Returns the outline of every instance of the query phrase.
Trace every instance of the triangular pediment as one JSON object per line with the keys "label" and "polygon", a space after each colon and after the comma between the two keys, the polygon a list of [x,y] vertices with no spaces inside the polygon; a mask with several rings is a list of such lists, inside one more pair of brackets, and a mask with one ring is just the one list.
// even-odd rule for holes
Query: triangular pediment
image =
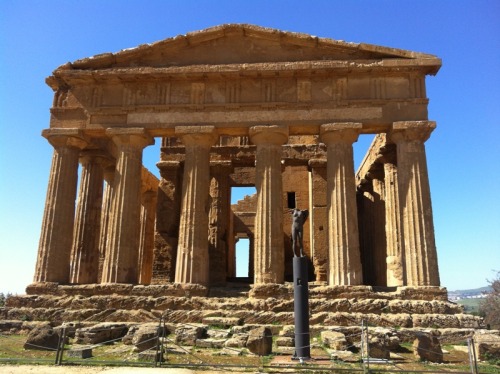
{"label": "triangular pediment", "polygon": [[158,42],[120,51],[116,53],[107,53],[80,60],[62,66],[57,70],[75,69],[86,70],[137,67],[143,67],[164,68],[197,65],[218,65],[310,61],[336,61],[405,59],[426,59],[437,60],[436,64],[440,65],[439,59],[432,55],[391,48],[359,43],[352,43],[302,34],[243,24],[227,24],[166,39]]}

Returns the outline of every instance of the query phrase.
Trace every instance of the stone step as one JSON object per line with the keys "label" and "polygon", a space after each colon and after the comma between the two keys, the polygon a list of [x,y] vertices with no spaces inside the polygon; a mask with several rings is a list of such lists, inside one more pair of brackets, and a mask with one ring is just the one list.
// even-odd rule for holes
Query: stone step
{"label": "stone step", "polygon": [[[57,323],[69,321],[102,322],[154,322],[162,318],[168,323],[201,323],[208,321],[210,317],[224,318],[228,321],[239,321],[234,324],[272,324],[287,325],[295,323],[293,311],[276,312],[272,311],[202,309],[190,310],[159,310],[89,309],[43,308],[1,308],[0,313],[0,320],[20,320],[24,319],[46,321]],[[404,313],[394,314],[384,313],[380,314],[353,312],[324,312],[310,313],[310,325],[340,326],[359,326],[364,321],[374,326],[394,327],[457,328],[484,328],[484,323],[480,317],[464,314],[412,314]]]}
{"label": "stone step", "polygon": [[[80,296],[22,295],[9,297],[7,305],[10,308],[62,308],[72,310],[95,309],[104,310],[108,309],[149,310],[179,310],[183,311],[200,310],[246,311],[259,312],[265,311],[276,312],[292,312],[294,308],[294,299],[282,298],[271,298],[263,299],[244,297],[188,297],[166,296],[155,297],[149,296],[133,296],[111,295]],[[396,314],[400,313],[417,314],[455,314],[463,312],[463,308],[459,305],[447,301],[435,300],[431,301],[423,300],[406,300],[359,298],[321,298],[317,297],[309,300],[309,308],[311,313],[328,312],[355,312],[381,314]]]}

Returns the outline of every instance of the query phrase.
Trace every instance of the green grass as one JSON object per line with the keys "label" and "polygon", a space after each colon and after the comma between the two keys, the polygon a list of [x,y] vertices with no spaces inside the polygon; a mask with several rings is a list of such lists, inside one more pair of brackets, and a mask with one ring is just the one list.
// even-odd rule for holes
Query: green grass
{"label": "green grass", "polygon": [[466,313],[474,314],[478,314],[479,312],[479,307],[480,303],[485,299],[482,298],[480,299],[462,299],[457,301],[457,304],[463,305]]}

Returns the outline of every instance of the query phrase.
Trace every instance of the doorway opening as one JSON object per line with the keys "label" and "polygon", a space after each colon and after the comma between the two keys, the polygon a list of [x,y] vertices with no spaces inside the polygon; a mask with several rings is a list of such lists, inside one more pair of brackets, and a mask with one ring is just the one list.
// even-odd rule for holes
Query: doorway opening
{"label": "doorway opening", "polygon": [[248,238],[240,238],[236,244],[236,276],[238,278],[248,278],[249,276],[250,247],[250,243]]}

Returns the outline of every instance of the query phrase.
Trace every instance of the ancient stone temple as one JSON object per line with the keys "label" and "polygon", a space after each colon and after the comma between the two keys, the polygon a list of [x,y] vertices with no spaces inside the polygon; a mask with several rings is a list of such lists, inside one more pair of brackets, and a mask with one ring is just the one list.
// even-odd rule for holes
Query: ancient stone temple
{"label": "ancient stone temple", "polygon": [[[252,262],[249,275],[255,284],[281,284],[290,278],[291,249],[290,236],[290,208],[310,209],[310,217],[305,228],[305,248],[315,280],[329,285],[414,286],[440,286],[424,143],[436,125],[428,119],[425,76],[436,74],[442,64],[436,56],[371,45],[350,43],[246,25],[225,25],[122,51],[99,55],[59,66],[46,81],[55,92],[49,128],[42,132],[54,149],[34,282],[53,282],[76,285],[102,283],[149,284],[175,283],[220,286],[235,276],[235,237],[250,237]],[[257,192],[244,220],[230,208],[231,187],[255,185]],[[142,150],[156,141],[161,142],[160,181],[142,167]],[[361,134],[378,134],[356,175],[353,162],[353,144]]]}
{"label": "ancient stone temple", "polygon": [[[370,318],[373,323],[406,326],[474,327],[481,323],[474,317],[432,318],[428,315],[462,314],[460,308],[447,302],[447,292],[440,285],[425,148],[425,142],[437,125],[428,118],[425,78],[438,72],[442,61],[433,55],[371,45],[351,43],[247,25],[224,25],[113,53],[102,54],[59,66],[46,81],[55,92],[49,128],[41,133],[54,148],[34,281],[27,289],[28,295],[10,298],[9,319],[28,307],[33,318],[52,320],[152,320],[161,316],[169,321],[196,322],[207,316],[237,316],[247,323],[286,322],[293,320],[291,227],[291,209],[309,209],[309,217],[304,227],[304,249],[310,264],[311,298],[310,307],[312,324],[344,325]],[[235,243],[242,238],[250,239],[247,284],[236,277]],[[143,149],[160,141],[159,180],[142,165]],[[366,133],[375,137],[358,171],[354,171],[353,144]],[[232,187],[255,186],[257,193],[231,205]],[[117,310],[141,311],[141,316],[118,314]]]}

